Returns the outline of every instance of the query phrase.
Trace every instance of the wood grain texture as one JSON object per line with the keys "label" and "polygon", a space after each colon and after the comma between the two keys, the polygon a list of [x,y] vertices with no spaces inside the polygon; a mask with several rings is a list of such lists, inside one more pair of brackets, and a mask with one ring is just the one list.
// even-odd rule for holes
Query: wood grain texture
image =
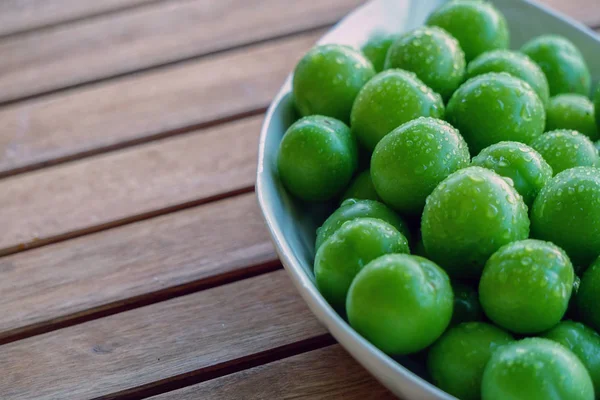
{"label": "wood grain texture", "polygon": [[0,138],[0,174],[87,152],[137,141],[240,114],[266,107],[299,58],[310,48],[323,31],[318,31],[222,54],[205,59],[115,80],[99,85],[0,108],[0,123],[3,128]]}
{"label": "wood grain texture", "polygon": [[3,400],[22,399],[89,399],[189,373],[326,333],[304,304],[283,270],[275,272],[93,321],[47,334],[0,346],[0,364],[10,366],[0,377],[0,388]]}
{"label": "wood grain texture", "polygon": [[361,400],[391,400],[396,398],[355,361],[348,354],[339,344],[316,350],[236,373],[182,389],[152,397],[151,400],[230,400],[295,399],[323,400],[328,399]]}
{"label": "wood grain texture", "polygon": [[254,182],[259,132],[262,115],[226,124],[174,138],[167,139],[128,149],[5,179],[0,182],[0,218],[3,222],[3,234],[0,238],[0,254],[51,241],[55,238],[67,236],[74,232],[84,232],[97,227],[106,227],[125,219],[190,202],[253,186]]}
{"label": "wood grain texture", "polygon": [[44,27],[51,25],[68,22],[73,20],[97,15],[102,13],[119,11],[134,6],[155,2],[157,0],[112,0],[92,1],[70,0],[4,0],[0,2],[0,35],[12,34],[16,33]]}
{"label": "wood grain texture", "polygon": [[571,17],[587,25],[595,28],[600,26],[600,3],[596,0],[572,0],[568,1],[560,0],[537,0],[542,4],[546,5]]}
{"label": "wood grain texture", "polygon": [[0,307],[2,314],[0,321],[0,342],[23,334],[99,312],[105,312],[146,298],[157,299],[160,292],[171,294],[188,287],[192,282],[196,288],[208,282],[213,285],[223,280],[249,273],[267,263],[275,264],[277,258],[256,202],[254,193],[243,195],[86,236],[34,250],[0,258]]}
{"label": "wood grain texture", "polygon": [[363,0],[335,0],[311,2],[292,2],[285,0],[182,0],[158,3],[102,18],[86,20],[46,30],[41,34],[21,35],[0,40],[0,101],[6,101],[122,74],[282,35],[331,24],[360,4]]}

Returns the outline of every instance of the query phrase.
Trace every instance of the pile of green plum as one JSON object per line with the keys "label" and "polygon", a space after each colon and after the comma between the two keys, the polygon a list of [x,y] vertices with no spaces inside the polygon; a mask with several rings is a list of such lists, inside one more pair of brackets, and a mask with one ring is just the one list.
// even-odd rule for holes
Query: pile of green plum
{"label": "pile of green plum", "polygon": [[361,49],[331,44],[314,47],[298,63],[293,74],[293,98],[300,117],[282,137],[277,160],[278,174],[286,190],[301,201],[338,205],[316,232],[314,275],[320,293],[356,331],[382,351],[393,356],[418,353],[426,363],[430,381],[460,399],[593,399],[600,390],[600,283],[600,164],[598,151],[600,135],[600,86],[592,95],[590,73],[581,52],[566,38],[551,34],[533,38],[517,51],[509,49],[509,33],[505,18],[491,3],[471,0],[451,0],[430,14],[424,26],[402,34],[373,36]]}

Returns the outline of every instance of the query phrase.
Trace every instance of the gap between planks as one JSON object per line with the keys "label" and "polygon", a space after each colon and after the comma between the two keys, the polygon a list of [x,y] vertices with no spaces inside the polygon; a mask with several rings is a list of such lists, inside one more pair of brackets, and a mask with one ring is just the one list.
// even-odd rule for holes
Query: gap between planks
{"label": "gap between planks", "polygon": [[147,398],[158,395],[232,374],[292,357],[312,351],[328,347],[337,343],[329,333],[318,336],[246,356],[176,376],[149,384],[95,398],[91,400],[130,400]]}
{"label": "gap between planks", "polygon": [[153,292],[147,293],[82,311],[77,313],[63,316],[6,332],[0,337],[0,346],[13,342],[87,322],[165,301],[220,286],[269,273],[282,269],[279,259],[267,262],[232,271],[218,275]]}

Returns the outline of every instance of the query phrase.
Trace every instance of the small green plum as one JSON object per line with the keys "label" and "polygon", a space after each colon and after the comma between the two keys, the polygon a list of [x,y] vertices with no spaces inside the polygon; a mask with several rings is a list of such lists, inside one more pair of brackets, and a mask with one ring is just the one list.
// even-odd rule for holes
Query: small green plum
{"label": "small green plum", "polygon": [[529,234],[529,223],[527,208],[518,192],[501,176],[490,170],[474,166],[470,166],[452,174],[438,185],[427,199],[421,222],[421,230],[425,248],[430,258],[441,265],[453,278],[478,278],[488,258],[504,244],[527,238]]}
{"label": "small green plum", "polygon": [[538,151],[552,168],[554,174],[557,174],[565,170],[579,166],[595,166],[598,161],[598,151],[588,137],[574,130],[559,129],[554,131],[548,132],[537,138],[531,143],[531,147]]}
{"label": "small green plum", "polygon": [[555,176],[540,192],[533,205],[531,215],[531,229],[532,237],[553,242],[566,251],[575,266],[581,268],[587,268],[600,254],[600,170],[590,167],[578,167],[561,172]]}
{"label": "small green plum", "polygon": [[511,243],[502,247],[491,256],[484,267],[479,286],[480,301],[485,314],[498,325],[512,332],[523,334],[540,333],[556,325],[563,317],[567,309],[573,288],[574,270],[569,258],[563,250],[551,243],[533,239],[529,239]]}
{"label": "small green plum", "polygon": [[320,292],[331,305],[338,310],[344,310],[347,292],[354,278],[361,268],[374,259],[386,254],[397,253],[409,253],[408,243],[404,235],[391,225],[381,220],[372,218],[357,218],[345,223],[328,238],[320,247],[315,256],[314,272],[317,286]]}
{"label": "small green plum", "polygon": [[294,195],[304,200],[311,201],[322,201],[330,199],[339,194],[349,182],[357,167],[358,159],[357,146],[349,128],[342,122],[333,118],[316,115],[302,118],[291,125],[284,135],[279,148],[277,163],[280,178],[284,186]]}
{"label": "small green plum", "polygon": [[352,131],[362,145],[368,150],[372,151],[380,140],[387,134],[404,123],[422,116],[428,116],[436,118],[444,118],[444,105],[441,97],[418,79],[414,73],[397,69],[390,69],[378,74],[363,87],[356,98],[351,113],[351,123]]}
{"label": "small green plum", "polygon": [[367,43],[361,48],[363,53],[371,62],[374,68],[377,73],[383,71],[386,57],[388,51],[393,42],[395,41],[398,36],[397,34],[376,33],[368,39]]}
{"label": "small green plum", "polygon": [[541,68],[527,56],[519,52],[508,50],[494,50],[482,54],[470,62],[467,67],[467,79],[490,72],[505,72],[528,83],[536,92],[545,105],[549,99],[549,86],[545,75]]}
{"label": "small green plum", "polygon": [[492,355],[497,349],[514,341],[513,337],[507,332],[490,324],[479,322],[466,322],[449,329],[431,348],[428,355],[427,366],[433,381],[439,388],[462,400],[480,400],[482,378],[485,367]]}
{"label": "small green plum", "polygon": [[470,0],[454,0],[444,4],[433,12],[428,18],[426,24],[432,26],[437,26],[446,30],[459,41],[461,47],[464,51],[467,62],[483,53],[492,50],[509,48],[510,36],[505,17],[489,2],[477,2]]}
{"label": "small green plum", "polygon": [[371,177],[370,169],[366,169],[358,174],[352,181],[344,193],[342,197],[342,201],[352,198],[359,199],[380,200],[380,199],[375,190]]}
{"label": "small green plum", "polygon": [[596,330],[600,330],[600,310],[597,305],[600,304],[600,256],[584,273],[582,277],[578,293],[576,298],[577,312],[581,320]]}
{"label": "small green plum", "polygon": [[420,214],[425,204],[425,199],[442,180],[452,173],[468,165],[470,158],[467,146],[463,138],[454,127],[442,120],[426,117],[422,117],[406,123],[397,128],[383,138],[376,146],[371,159],[371,174],[375,190],[384,202],[400,212],[411,214]]}
{"label": "small green plum", "polygon": [[424,26],[413,30],[402,35],[396,39],[389,49],[385,62],[385,69],[396,68],[414,72],[420,80],[447,100],[462,82],[464,77],[466,63],[464,54],[457,40],[441,28]]}
{"label": "small green plum", "polygon": [[585,367],[575,354],[563,346],[551,340],[543,338],[527,338],[516,342],[502,346],[494,352],[483,373],[481,395],[482,400],[560,400],[564,399],[575,400],[594,400],[594,390],[591,378]]}
{"label": "small green plum", "polygon": [[454,281],[452,285],[454,296],[454,305],[451,325],[456,325],[463,322],[476,321],[481,321],[483,314],[479,300],[479,296],[476,290],[472,286],[462,283]]}
{"label": "small green plum", "polygon": [[589,327],[581,323],[567,320],[561,322],[550,330],[543,334],[543,337],[557,342],[564,346],[574,353],[580,360],[586,368],[592,379],[595,393],[600,393],[600,335],[595,331]]}
{"label": "small green plum", "polygon": [[294,101],[297,109],[302,116],[319,114],[336,118],[346,123],[349,122],[351,108],[358,93],[365,83],[375,75],[375,71],[370,61],[359,51],[348,46],[328,44],[315,47],[308,52],[295,67],[292,84]]}
{"label": "small green plum", "polygon": [[392,254],[382,256],[370,262],[358,273],[351,285],[347,296],[346,309],[350,325],[360,334],[385,353],[393,355],[399,355],[417,352],[431,345],[446,329],[452,316],[453,294],[449,279],[446,273],[434,263],[422,257],[403,254]]}
{"label": "small green plum", "polygon": [[500,175],[511,180],[515,188],[523,198],[526,205],[530,206],[539,192],[553,176],[553,172],[550,166],[536,150],[524,144],[516,142],[504,141],[492,145],[482,150],[477,156],[472,159],[472,165],[486,168],[494,171]]}
{"label": "small green plum", "polygon": [[546,130],[550,131],[560,129],[567,129],[577,131],[585,135],[592,140],[597,140],[600,138],[594,115],[594,104],[585,96],[577,94],[562,94],[551,98],[546,109]]}
{"label": "small green plum", "polygon": [[575,45],[567,39],[558,35],[549,34],[540,36],[531,40],[522,46],[521,51],[528,56],[541,67],[548,81],[551,97],[564,93],[575,93],[588,96],[590,92],[591,82],[590,72],[582,55]]}
{"label": "small green plum", "polygon": [[331,214],[317,231],[317,235],[315,249],[318,249],[321,245],[327,239],[346,222],[360,217],[375,218],[380,219],[392,225],[410,241],[410,232],[406,223],[401,217],[381,202],[372,200],[356,199],[353,198],[343,201],[339,208]]}
{"label": "small green plum", "polygon": [[543,133],[545,124],[545,112],[543,102],[531,86],[524,81],[503,72],[501,73],[488,73],[471,78],[458,88],[447,104],[446,117],[451,124],[458,129],[468,144],[472,155],[477,154],[484,148],[501,141],[515,141],[528,144]]}

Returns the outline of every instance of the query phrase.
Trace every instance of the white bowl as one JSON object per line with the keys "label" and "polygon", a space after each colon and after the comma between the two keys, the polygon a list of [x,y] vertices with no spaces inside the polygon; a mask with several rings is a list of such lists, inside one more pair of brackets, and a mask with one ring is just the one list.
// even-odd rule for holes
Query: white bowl
{"label": "white bowl", "polygon": [[[284,189],[278,178],[276,166],[276,156],[279,144],[284,133],[296,117],[291,100],[291,74],[285,82],[268,110],[261,133],[256,187],[259,203],[281,261],[291,277],[296,287],[314,314],[348,352],[383,384],[395,394],[407,399],[450,399],[454,398],[420,377],[408,359],[399,360],[402,364],[381,352],[353,330],[327,303],[316,288],[312,268],[314,253],[315,231],[332,209],[319,205],[310,205],[294,200]],[[600,40],[595,34],[580,23],[533,2],[522,0],[495,0],[494,4],[507,18],[511,33],[511,47],[516,50],[526,41],[541,34],[554,33],[566,36],[580,48],[590,68],[594,83],[600,76]],[[442,0],[374,0],[355,10],[320,39],[318,43],[335,43],[352,45],[358,48],[375,32],[402,32],[422,25],[430,12],[445,1]]]}

